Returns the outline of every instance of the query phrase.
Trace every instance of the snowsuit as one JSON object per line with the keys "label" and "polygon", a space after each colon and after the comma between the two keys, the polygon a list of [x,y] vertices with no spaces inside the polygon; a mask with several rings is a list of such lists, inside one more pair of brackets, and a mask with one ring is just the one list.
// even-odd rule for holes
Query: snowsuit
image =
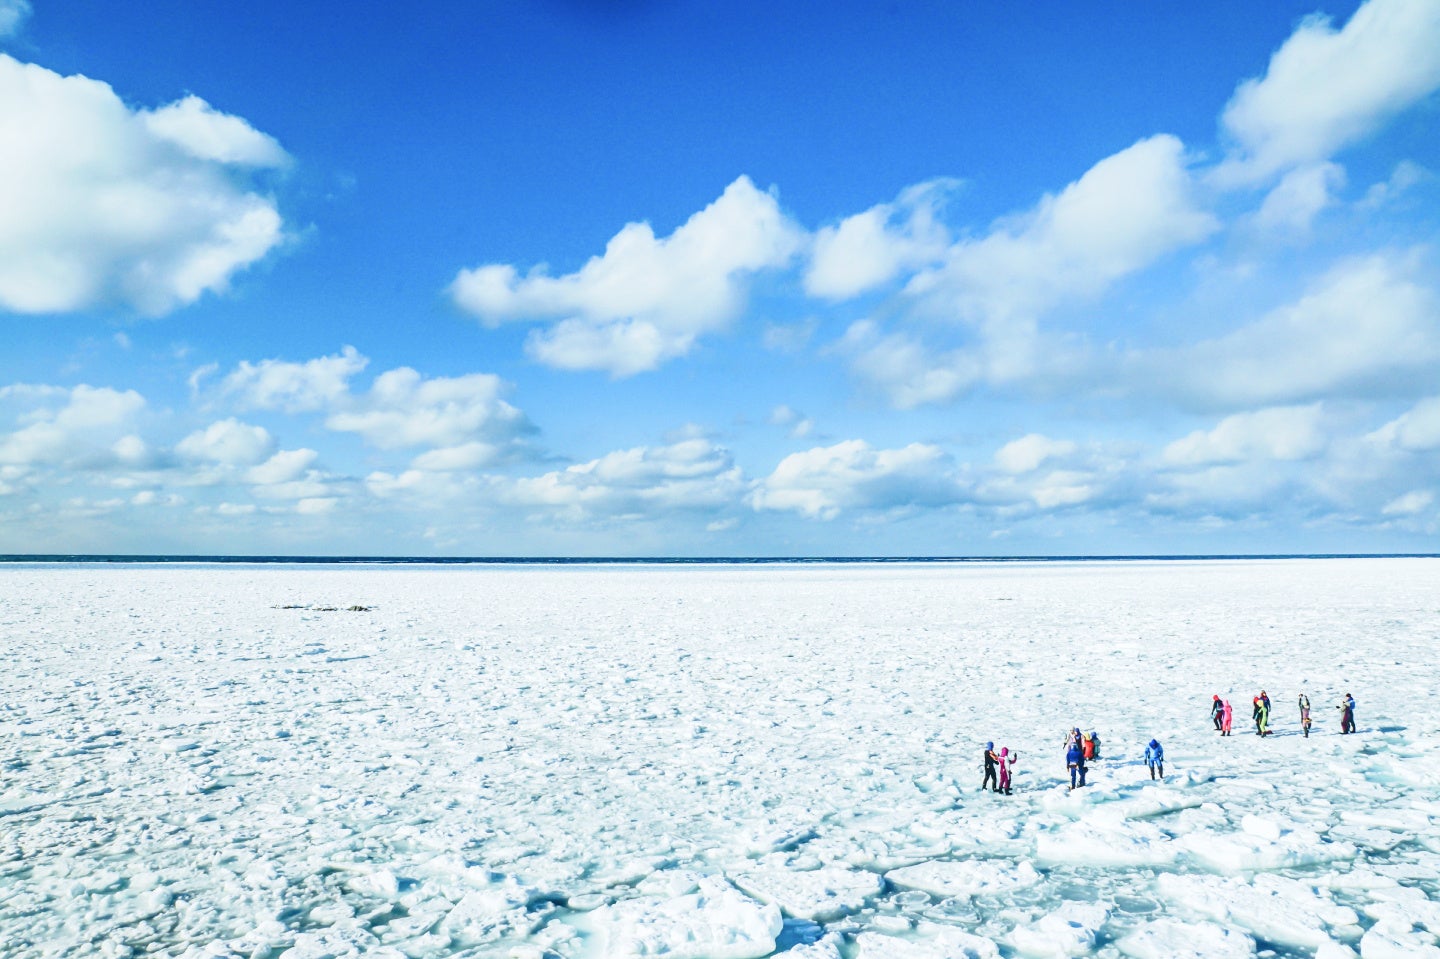
{"label": "snowsuit", "polygon": [[1222,736],[1230,736],[1232,729],[1233,712],[1231,704],[1227,700],[1223,702],[1223,711]]}
{"label": "snowsuit", "polygon": [[1087,769],[1085,763],[1084,751],[1078,742],[1074,742],[1067,748],[1066,759],[1070,777],[1070,788],[1072,789],[1084,786]]}
{"label": "snowsuit", "polygon": [[1212,702],[1211,714],[1216,732],[1222,731],[1223,715],[1223,705],[1218,695],[1214,695]]}
{"label": "snowsuit", "polygon": [[1270,735],[1268,724],[1270,709],[1268,701],[1261,699],[1259,706],[1259,715],[1258,719],[1259,735],[1264,736]]}
{"label": "snowsuit", "polygon": [[1012,753],[1006,748],[1002,748],[998,757],[999,783],[999,789],[1007,795],[1011,794],[1011,766],[1018,757],[1017,753]]}
{"label": "snowsuit", "polygon": [[1356,728],[1354,719],[1355,701],[1351,695],[1347,694],[1340,707],[1342,711],[1342,734],[1354,733]]}
{"label": "snowsuit", "polygon": [[984,776],[982,782],[982,792],[989,785],[993,791],[998,792],[999,788],[997,777],[997,757],[993,750],[993,743],[987,743],[983,758],[984,764]]}
{"label": "snowsuit", "polygon": [[1151,779],[1156,779],[1157,769],[1160,779],[1164,779],[1163,756],[1163,748],[1157,740],[1152,739],[1147,746],[1145,753],[1145,763],[1149,767]]}
{"label": "snowsuit", "polygon": [[1087,761],[1095,757],[1096,744],[1091,736],[1082,736],[1082,750]]}
{"label": "snowsuit", "polygon": [[1303,737],[1308,738],[1309,733],[1311,726],[1311,710],[1309,701],[1307,696],[1301,694],[1299,698],[1299,705]]}
{"label": "snowsuit", "polygon": [[1101,747],[1101,741],[1096,732],[1092,731],[1090,738],[1093,745],[1093,755],[1089,758],[1100,759],[1101,755],[1100,751]]}

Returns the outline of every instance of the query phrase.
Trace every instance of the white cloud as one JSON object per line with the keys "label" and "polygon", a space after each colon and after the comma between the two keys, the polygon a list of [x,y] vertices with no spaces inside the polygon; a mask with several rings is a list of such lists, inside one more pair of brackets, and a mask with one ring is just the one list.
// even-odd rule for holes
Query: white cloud
{"label": "white cloud", "polygon": [[1405,160],[1398,163],[1387,180],[1374,184],[1368,189],[1362,202],[1363,207],[1373,209],[1381,207],[1398,199],[1416,185],[1433,176],[1427,170],[1412,161]]}
{"label": "white cloud", "polygon": [[1278,407],[1228,416],[1209,431],[1196,431],[1166,446],[1161,457],[1168,464],[1186,466],[1266,460],[1292,461],[1310,458],[1325,450],[1326,439],[1321,420],[1321,404],[1305,406]]}
{"label": "white cloud", "polygon": [[224,379],[221,389],[224,394],[232,396],[245,408],[292,412],[309,411],[324,409],[347,395],[349,378],[364,369],[369,361],[350,346],[345,346],[339,354],[321,357],[300,363],[268,358],[254,365],[244,360]]}
{"label": "white cloud", "polygon": [[1333,163],[1318,163],[1295,169],[1286,174],[1266,197],[1255,217],[1255,225],[1265,231],[1302,233],[1308,231],[1315,217],[1334,202],[1333,192],[1345,183],[1344,169]]}
{"label": "white cloud", "polygon": [[908,187],[894,203],[881,204],[842,220],[838,225],[819,229],[814,238],[811,262],[804,278],[805,291],[813,296],[837,300],[850,298],[893,280],[899,274],[940,260],[950,245],[949,233],[937,216],[947,194],[958,185],[952,180],[936,180]]}
{"label": "white cloud", "polygon": [[[125,426],[145,405],[144,397],[132,390],[121,391],[80,385],[71,390],[48,387],[7,387],[0,390],[0,398],[14,397],[50,403],[30,411],[23,419],[29,424],[11,434],[0,434],[0,463],[21,465],[62,464],[101,466],[112,464],[136,452],[136,446],[125,437]],[[56,408],[54,402],[62,400],[63,404]]]}
{"label": "white cloud", "polygon": [[958,242],[950,248],[942,265],[916,274],[904,288],[912,318],[965,323],[974,329],[974,342],[953,349],[935,349],[910,332],[886,332],[873,319],[853,323],[837,346],[859,376],[884,392],[900,408],[947,401],[980,384],[1007,384],[1051,377],[1072,361],[1068,347],[1041,333],[1038,320],[1057,306],[1100,293],[1121,278],[1142,269],[1180,247],[1202,241],[1219,227],[1215,217],[1198,206],[1181,142],[1170,135],[1145,139],[1099,162],[1058,194],[1046,196],[1028,212],[1001,220],[982,238]]}
{"label": "white cloud", "polygon": [[274,451],[275,441],[266,429],[230,418],[212,424],[205,429],[188,435],[176,445],[176,452],[189,459],[206,460],[232,466],[248,466],[261,462]]}
{"label": "white cloud", "polygon": [[132,467],[138,467],[147,464],[151,457],[151,452],[149,447],[142,438],[134,434],[127,434],[116,441],[111,447],[111,452],[119,464]]}
{"label": "white cloud", "polygon": [[761,270],[785,265],[801,243],[802,233],[781,211],[774,196],[757,189],[747,177],[740,177],[713,203],[661,240],[647,223],[630,223],[609,241],[604,254],[591,259],[575,273],[555,277],[541,264],[522,277],[512,265],[493,264],[460,271],[450,289],[456,303],[491,326],[514,320],[560,321],[548,330],[533,332],[527,348],[540,361],[563,368],[605,370],[616,376],[631,375],[688,352],[697,336],[723,328],[744,304],[744,279]]}
{"label": "white cloud", "polygon": [[493,463],[503,455],[503,449],[491,443],[473,441],[454,446],[443,447],[427,451],[415,457],[411,464],[415,469],[429,471],[457,471],[470,470]]}
{"label": "white cloud", "polygon": [[832,519],[845,509],[884,510],[917,506],[939,507],[960,501],[962,491],[946,455],[935,446],[917,443],[898,449],[874,449],[862,440],[848,440],[829,447],[820,447],[786,456],[769,476],[756,483],[747,500],[755,510],[793,511],[812,518]]}
{"label": "white cloud", "polygon": [[1413,516],[1429,508],[1434,500],[1434,494],[1426,490],[1414,490],[1392,500],[1383,506],[1381,511],[1383,515]]}
{"label": "white cloud", "polygon": [[328,477],[319,471],[310,469],[301,477],[278,482],[253,485],[251,489],[254,495],[270,499],[285,500],[299,500],[309,498],[325,498],[330,496],[333,491]]}
{"label": "white cloud", "polygon": [[1373,132],[1386,121],[1440,87],[1440,6],[1432,0],[1367,0],[1339,31],[1326,15],[1309,16],[1271,58],[1265,77],[1242,82],[1222,114],[1222,125],[1237,146],[1234,154],[1215,171],[1220,182],[1254,182],[1291,167],[1322,160]]}
{"label": "white cloud", "polygon": [[1370,441],[1407,450],[1418,451],[1440,448],[1440,395],[1424,399],[1404,413],[1367,437]]}
{"label": "white cloud", "polygon": [[29,0],[0,0],[0,38],[16,34],[33,9]]}
{"label": "white cloud", "polygon": [[1070,441],[1054,440],[1039,434],[1029,434],[1002,446],[995,454],[995,462],[1003,471],[1013,474],[1027,473],[1036,470],[1048,459],[1067,456],[1075,452],[1077,448],[1076,444]]}
{"label": "white cloud", "polygon": [[853,370],[863,379],[881,390],[895,407],[903,409],[951,400],[986,377],[986,359],[978,350],[957,349],[946,351],[933,350],[916,337],[906,333],[883,333],[875,321],[861,320],[851,325],[836,346],[837,351],[850,356]]}
{"label": "white cloud", "polygon": [[174,144],[191,157],[229,165],[261,167],[279,167],[289,163],[289,157],[274,138],[254,129],[243,119],[216,111],[204,99],[191,95],[164,107],[141,114],[144,124],[155,137]]}
{"label": "white cloud", "polygon": [[1206,238],[1219,227],[1213,215],[1197,207],[1181,141],[1162,134],[1142,141],[1102,160],[1058,194],[1044,197],[1030,212],[1001,221],[986,238],[955,244],[942,267],[919,274],[909,283],[909,293],[926,298],[937,315],[949,315],[984,324],[1006,324],[1020,318],[1031,318],[1072,296],[1096,294],[1116,280],[1150,264],[1171,251]]}
{"label": "white cloud", "polygon": [[1132,357],[1132,361],[1148,368],[1155,389],[1213,405],[1251,405],[1319,398],[1346,391],[1384,392],[1430,380],[1440,360],[1440,302],[1433,291],[1412,279],[1417,259],[1376,255],[1339,263],[1303,297],[1225,336],[1185,347]]}
{"label": "white cloud", "polygon": [[300,449],[277,452],[266,461],[249,469],[245,475],[246,481],[252,484],[263,485],[271,485],[289,483],[301,477],[318,457],[318,453],[310,449]]}
{"label": "white cloud", "polygon": [[[501,398],[508,387],[497,375],[473,374],[458,377],[425,379],[415,370],[401,367],[378,376],[368,393],[348,399],[345,409],[332,413],[325,422],[330,430],[359,433],[372,445],[385,449],[424,445],[451,449],[453,458],[478,453],[479,447],[469,445],[478,442],[505,443],[532,429],[522,412]],[[452,449],[464,445],[467,450],[457,453]]]}
{"label": "white cloud", "polygon": [[332,512],[338,503],[338,499],[334,497],[309,497],[300,500],[296,503],[295,512],[301,515],[320,515]]}
{"label": "white cloud", "polygon": [[786,428],[789,436],[793,438],[803,438],[812,432],[814,425],[812,420],[787,405],[782,404],[774,408],[770,415],[769,420],[772,424]]}
{"label": "white cloud", "polygon": [[420,469],[411,469],[397,475],[381,471],[372,472],[365,480],[366,485],[372,494],[381,498],[400,493],[415,490],[424,486],[430,478],[430,474]]}
{"label": "white cloud", "polygon": [[1089,481],[1093,478],[1087,473],[1076,471],[1056,471],[1049,474],[1031,488],[1030,494],[1037,507],[1043,510],[1051,510],[1063,507],[1077,505],[1092,500],[1100,490]]}
{"label": "white cloud", "polygon": [[215,507],[215,512],[220,515],[230,517],[251,515],[257,511],[257,507],[253,504],[239,504],[228,502],[222,502]]}
{"label": "white cloud", "polygon": [[610,453],[594,460],[538,476],[513,480],[501,491],[505,499],[516,504],[550,509],[577,519],[592,517],[630,518],[677,510],[713,509],[734,504],[742,491],[743,480],[728,451],[699,436],[658,447],[638,447]]}
{"label": "white cloud", "polygon": [[282,221],[272,199],[251,188],[250,170],[283,160],[279,146],[239,118],[220,114],[193,96],[153,112],[130,110],[107,84],[80,76],[65,76],[0,55],[0,186],[0,308],[23,313],[63,312],[118,301],[146,314],[161,314],[198,299],[203,293],[223,291],[234,273],[264,256],[282,240]]}

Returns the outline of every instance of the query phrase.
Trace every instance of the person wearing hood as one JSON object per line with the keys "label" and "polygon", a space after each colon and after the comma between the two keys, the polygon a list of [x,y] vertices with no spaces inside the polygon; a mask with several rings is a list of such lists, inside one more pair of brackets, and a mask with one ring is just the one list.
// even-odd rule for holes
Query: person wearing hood
{"label": "person wearing hood", "polygon": [[997,776],[997,762],[998,758],[994,750],[994,742],[986,742],[983,760],[984,766],[984,777],[982,781],[982,792],[989,785],[995,793],[1000,791]]}
{"label": "person wearing hood", "polygon": [[1356,728],[1354,715],[1356,706],[1356,702],[1351,694],[1347,692],[1339,707],[1342,711],[1342,734],[1354,733]]}
{"label": "person wearing hood", "polygon": [[1012,752],[1006,747],[1002,747],[998,754],[999,790],[1007,795],[1012,795],[1012,767],[1018,757],[1018,753]]}
{"label": "person wearing hood", "polygon": [[1157,770],[1159,779],[1164,779],[1163,748],[1157,739],[1152,738],[1148,743],[1145,753],[1145,763],[1150,770],[1150,776],[1152,780],[1157,779]]}
{"label": "person wearing hood", "polygon": [[1222,736],[1230,736],[1232,732],[1233,710],[1231,705],[1228,700],[1223,700],[1223,707]]}
{"label": "person wearing hood", "polygon": [[1085,786],[1085,779],[1087,771],[1083,747],[1078,740],[1072,740],[1066,750],[1066,760],[1070,778],[1070,790]]}
{"label": "person wearing hood", "polygon": [[1307,695],[1302,692],[1299,696],[1298,702],[1303,736],[1307,739],[1312,724],[1311,713],[1311,706]]}
{"label": "person wearing hood", "polygon": [[1218,733],[1222,731],[1223,711],[1223,706],[1221,698],[1216,693],[1212,698],[1211,714],[1215,729]]}

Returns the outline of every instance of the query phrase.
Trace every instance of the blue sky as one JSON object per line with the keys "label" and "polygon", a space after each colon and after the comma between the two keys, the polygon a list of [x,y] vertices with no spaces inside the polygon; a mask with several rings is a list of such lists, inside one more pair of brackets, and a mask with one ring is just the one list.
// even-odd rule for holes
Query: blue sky
{"label": "blue sky", "polygon": [[1436,550],[1440,521],[1440,8],[1431,1],[1212,3],[1159,16],[1141,3],[1096,10],[1060,3],[964,8],[952,4],[712,5],[647,1],[345,6],[159,2],[104,11],[42,0],[0,0],[0,551],[513,555],[1055,554]]}

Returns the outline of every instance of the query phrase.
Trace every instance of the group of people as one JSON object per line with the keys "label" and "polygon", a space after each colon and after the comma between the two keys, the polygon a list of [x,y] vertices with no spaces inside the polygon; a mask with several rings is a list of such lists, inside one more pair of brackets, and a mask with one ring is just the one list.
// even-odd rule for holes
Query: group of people
{"label": "group of people", "polygon": [[[1079,727],[1073,727],[1066,736],[1064,748],[1071,790],[1085,786],[1089,760],[1100,759],[1100,738],[1097,732],[1082,733]],[[981,788],[1008,795],[1012,794],[1012,770],[1019,754],[1005,746],[996,751],[994,742],[986,742],[983,758],[984,777]],[[1230,702],[1215,694],[1212,698],[1211,715],[1215,730],[1222,736],[1231,736],[1233,712]],[[1257,736],[1271,735],[1269,725],[1271,701],[1264,689],[1252,700],[1252,712]],[[1146,746],[1144,762],[1149,771],[1151,780],[1164,779],[1164,752],[1162,744],[1153,737]],[[1356,701],[1348,691],[1340,704],[1342,734],[1354,733]],[[1300,693],[1298,702],[1303,735],[1308,738],[1312,723],[1310,702],[1306,694]]]}
{"label": "group of people", "polygon": [[[1252,701],[1252,717],[1255,724],[1256,735],[1264,737],[1272,734],[1270,727],[1271,701],[1264,689]],[[1230,703],[1215,694],[1212,698],[1211,715],[1215,730],[1223,736],[1231,735],[1233,711]],[[1342,711],[1341,732],[1347,734],[1355,732],[1354,714],[1356,705],[1353,696],[1348,691],[1338,707]],[[1302,692],[1298,699],[1302,733],[1307,739],[1312,725],[1311,705],[1307,695]]]}
{"label": "group of people", "polygon": [[1065,746],[1065,751],[1067,766],[1070,776],[1070,790],[1084,786],[1088,769],[1087,765],[1089,761],[1100,758],[1100,739],[1096,731],[1084,735],[1078,727],[1073,727],[1067,735]]}

